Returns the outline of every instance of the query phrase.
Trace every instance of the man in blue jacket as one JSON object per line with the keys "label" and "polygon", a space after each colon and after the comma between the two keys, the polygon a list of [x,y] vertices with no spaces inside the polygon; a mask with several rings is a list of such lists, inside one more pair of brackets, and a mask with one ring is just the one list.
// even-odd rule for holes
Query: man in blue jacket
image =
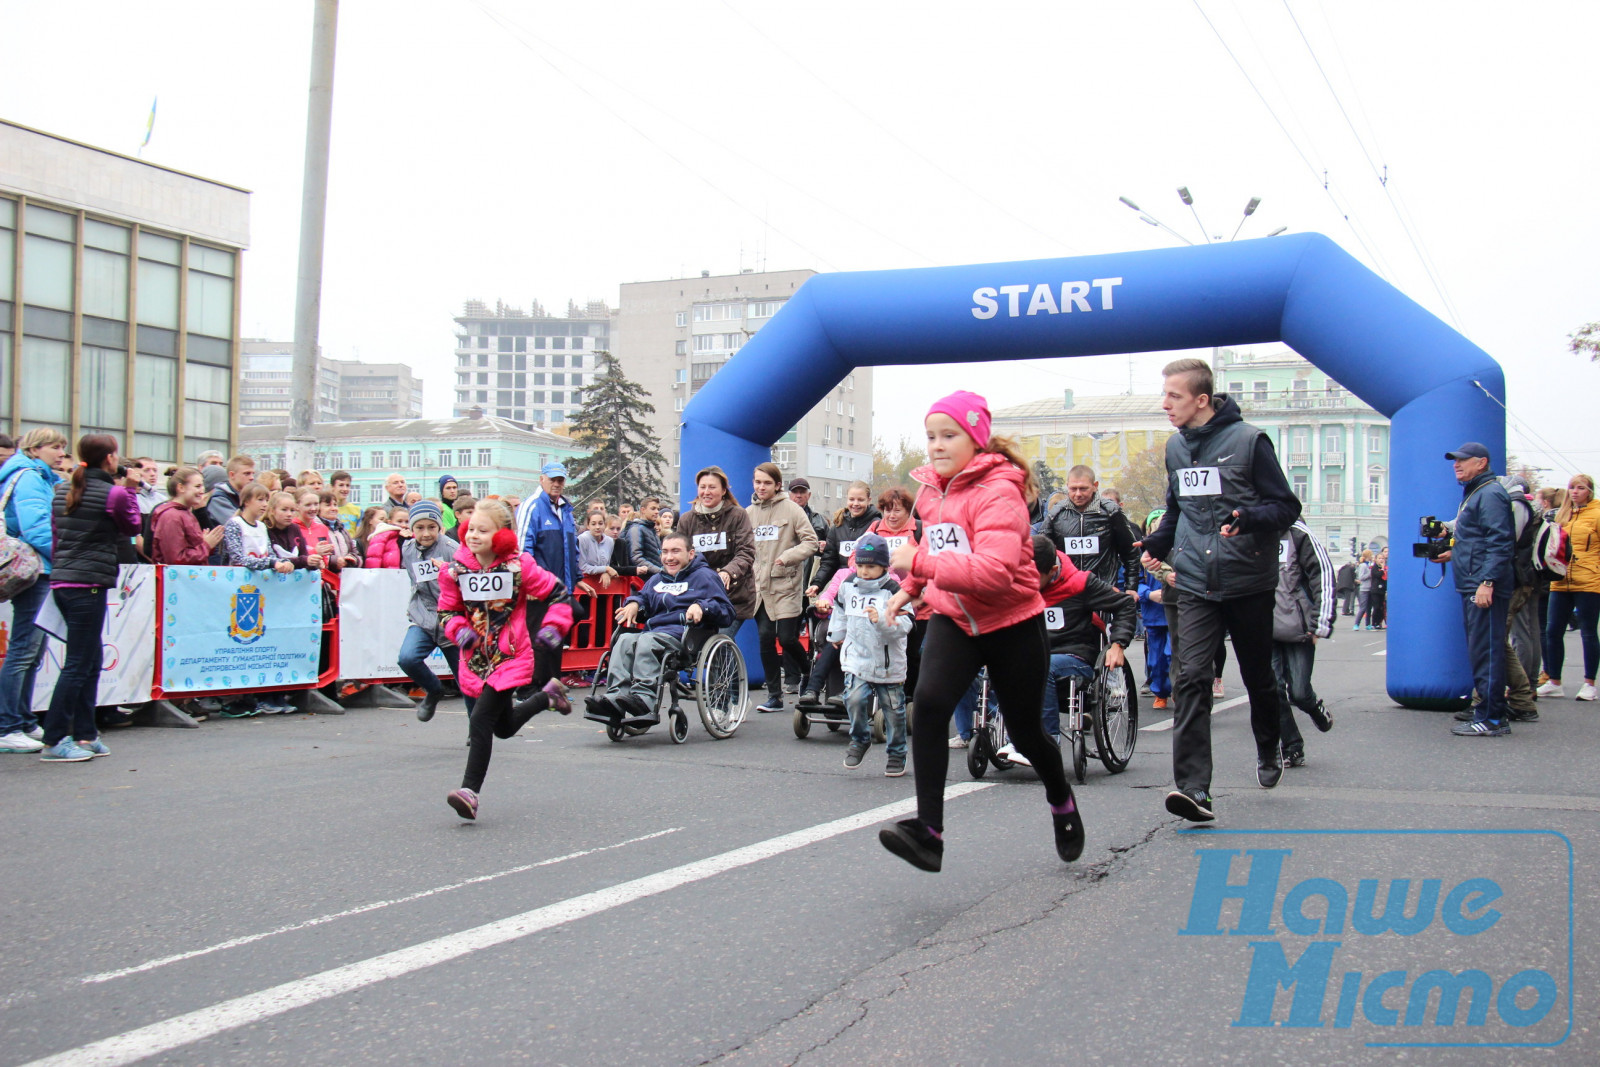
{"label": "man in blue jacket", "polygon": [[1480,699],[1474,721],[1457,724],[1452,731],[1459,736],[1490,737],[1510,734],[1506,696],[1507,673],[1506,652],[1509,605],[1514,589],[1515,524],[1509,494],[1490,469],[1490,455],[1485,445],[1470,441],[1445,456],[1454,463],[1456,479],[1463,485],[1463,500],[1453,525],[1454,545],[1439,560],[1452,562],[1456,588],[1463,598],[1463,618],[1476,689]]}
{"label": "man in blue jacket", "polygon": [[652,576],[641,590],[626,600],[615,618],[620,627],[634,627],[643,616],[645,630],[619,634],[613,641],[608,669],[606,694],[589,698],[588,717],[642,719],[651,723],[659,723],[655,700],[667,656],[683,647],[683,635],[688,625],[716,629],[732,624],[735,614],[726,590],[715,571],[694,553],[687,536],[672,532],[661,543],[663,571]]}
{"label": "man in blue jacket", "polygon": [[541,468],[541,491],[522,503],[516,517],[517,530],[523,550],[531,553],[539,565],[559,578],[569,590],[576,587],[578,548],[572,504],[563,497],[568,472],[562,464],[550,461]]}

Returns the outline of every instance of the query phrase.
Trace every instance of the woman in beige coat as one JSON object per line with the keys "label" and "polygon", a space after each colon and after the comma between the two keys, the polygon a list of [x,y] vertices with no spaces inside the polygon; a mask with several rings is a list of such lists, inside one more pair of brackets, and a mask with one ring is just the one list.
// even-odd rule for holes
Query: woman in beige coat
{"label": "woman in beige coat", "polygon": [[[754,532],[755,550],[754,572],[757,595],[756,620],[769,699],[755,710],[774,713],[783,709],[782,685],[786,670],[798,680],[805,678],[805,663],[800,642],[800,617],[804,608],[803,583],[804,562],[818,552],[819,543],[808,516],[781,488],[781,471],[771,462],[756,466],[753,477],[753,501],[746,510]],[[781,658],[774,645],[782,646]]]}

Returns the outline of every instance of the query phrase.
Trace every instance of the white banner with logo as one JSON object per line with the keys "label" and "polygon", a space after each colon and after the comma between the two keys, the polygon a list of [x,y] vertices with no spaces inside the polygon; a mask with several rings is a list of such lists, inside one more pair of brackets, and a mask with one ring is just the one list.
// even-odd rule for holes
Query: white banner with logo
{"label": "white banner with logo", "polygon": [[[403,569],[358,569],[343,571],[340,577],[339,672],[342,679],[379,681],[404,679],[405,675],[398,665],[398,654],[410,625],[406,611],[412,590],[411,576]],[[448,676],[450,671],[442,653],[436,648],[425,662],[436,675]]]}
{"label": "white banner with logo", "polygon": [[322,582],[318,570],[296,570],[286,573],[229,567],[181,566],[165,568],[160,685],[167,694],[188,694],[239,689],[308,686],[317,680],[322,628]]}
{"label": "white banner with logo", "polygon": [[[98,687],[97,704],[103,706],[140,704],[150,700],[154,674],[155,588],[155,567],[148,565],[121,565],[118,585],[108,591],[106,620],[103,629],[102,671]],[[39,619],[46,628],[33,690],[32,711],[47,711],[65,655],[65,628],[51,598],[46,600]],[[8,649],[12,635],[12,603],[0,603],[0,659]]]}

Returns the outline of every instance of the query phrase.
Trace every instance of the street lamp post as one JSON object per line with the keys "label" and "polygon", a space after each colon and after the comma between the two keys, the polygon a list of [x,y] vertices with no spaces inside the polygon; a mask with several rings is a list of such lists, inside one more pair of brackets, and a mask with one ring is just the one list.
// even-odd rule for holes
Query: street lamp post
{"label": "street lamp post", "polygon": [[[1119,202],[1139,213],[1141,221],[1158,228],[1189,245],[1194,246],[1194,242],[1163,222],[1128,198],[1119,196]],[[1212,243],[1213,239],[1206,229],[1195,207],[1194,199],[1186,185],[1177,189],[1180,200],[1191,210],[1206,243]],[[1245,207],[1239,222],[1228,242],[1235,240],[1247,219],[1254,214],[1262,201],[1262,197],[1252,197]],[[1266,235],[1277,236],[1287,231],[1288,226],[1281,226]],[[1221,241],[1220,234],[1214,240]]]}

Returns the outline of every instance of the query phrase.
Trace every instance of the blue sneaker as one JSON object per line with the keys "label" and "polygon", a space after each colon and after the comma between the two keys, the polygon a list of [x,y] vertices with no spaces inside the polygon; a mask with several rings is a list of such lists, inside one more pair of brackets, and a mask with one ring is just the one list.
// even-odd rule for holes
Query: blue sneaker
{"label": "blue sneaker", "polygon": [[111,751],[99,737],[88,741],[79,740],[77,743],[80,747],[91,752],[93,756],[100,757],[111,755]]}
{"label": "blue sneaker", "polygon": [[67,737],[52,746],[45,748],[41,753],[40,757],[41,761],[54,762],[83,762],[92,760],[95,754],[90,750],[79,745],[74,739]]}

